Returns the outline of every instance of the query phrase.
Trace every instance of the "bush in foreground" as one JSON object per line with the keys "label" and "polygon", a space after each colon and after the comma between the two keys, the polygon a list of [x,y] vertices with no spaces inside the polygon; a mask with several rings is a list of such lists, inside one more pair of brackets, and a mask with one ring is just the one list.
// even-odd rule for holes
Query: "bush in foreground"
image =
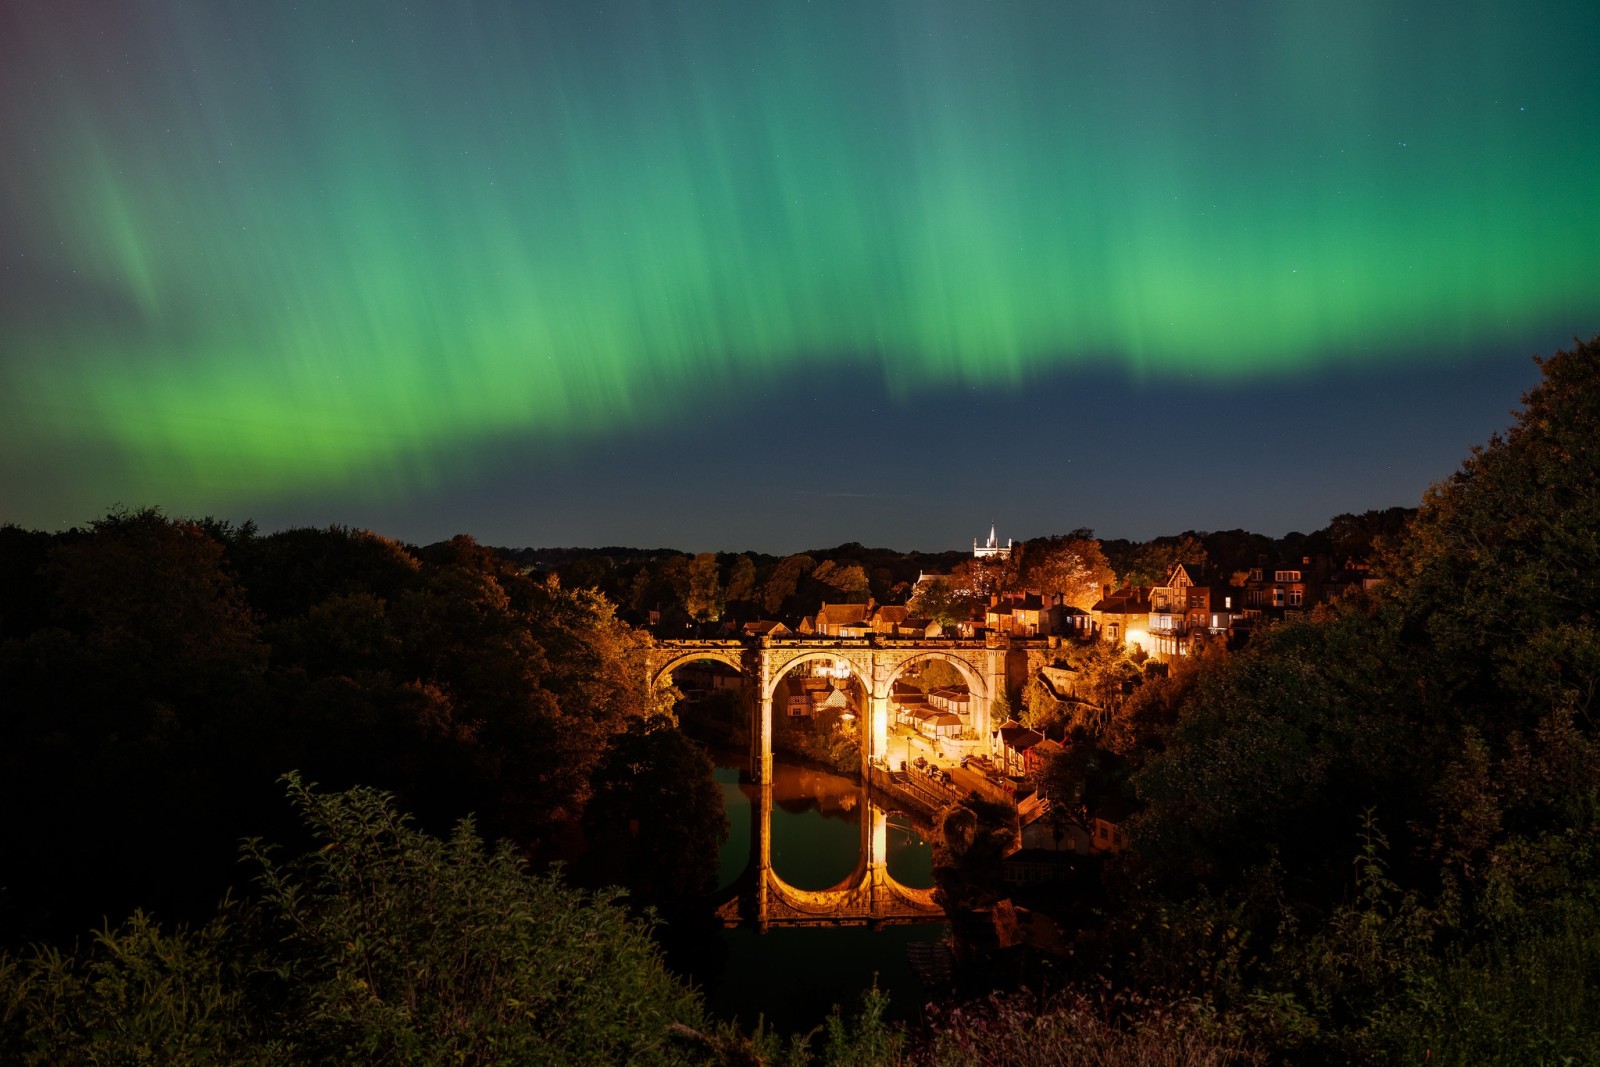
{"label": "bush in foreground", "polygon": [[665,970],[645,924],[632,919],[613,899],[567,889],[553,876],[531,876],[507,844],[489,849],[466,821],[445,841],[415,830],[385,794],[362,788],[322,795],[290,775],[289,795],[318,844],[314,852],[281,865],[260,842],[246,842],[245,854],[259,869],[257,898],[244,908],[225,907],[204,928],[164,933],[143,915],[99,935],[78,959],[44,948],[20,958],[0,957],[0,1061],[26,1063],[314,1063],[691,1062],[702,1060],[674,1031],[704,1025],[700,999]]}

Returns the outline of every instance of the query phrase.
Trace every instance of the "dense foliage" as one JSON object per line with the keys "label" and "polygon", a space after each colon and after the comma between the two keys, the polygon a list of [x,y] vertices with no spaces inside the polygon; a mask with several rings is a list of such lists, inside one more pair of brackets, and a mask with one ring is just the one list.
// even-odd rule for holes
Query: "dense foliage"
{"label": "dense foliage", "polygon": [[[336,787],[363,783],[392,790],[429,826],[440,828],[473,811],[490,834],[510,837],[533,852],[565,845],[563,828],[576,826],[613,739],[665,709],[663,695],[646,689],[645,637],[617,619],[602,596],[532,575],[464,538],[418,550],[369,533],[335,528],[258,536],[253,528],[177,520],[149,510],[115,512],[84,530],[53,536],[0,527],[1,685],[8,696],[0,722],[0,803],[29,817],[7,820],[0,832],[0,943],[64,936],[140,905],[169,918],[199,918],[234,879],[233,843],[249,832],[294,839],[276,796],[275,778],[292,766]],[[716,799],[708,772],[699,791]]]}
{"label": "dense foliage", "polygon": [[616,547],[597,549],[553,548],[501,550],[506,558],[539,571],[558,574],[564,586],[595,589],[616,604],[625,618],[642,625],[654,619],[663,632],[676,633],[707,623],[777,619],[794,620],[816,613],[822,603],[903,602],[920,573],[946,571],[971,555],[963,552],[905,552],[850,543],[781,557],[757,553],[703,553],[692,555],[667,549],[645,550]]}
{"label": "dense foliage", "polygon": [[713,784],[713,763],[703,749],[686,738],[666,716],[630,722],[626,731],[612,739],[593,777],[594,795],[584,813],[583,824],[588,844],[586,864],[597,884],[627,886],[635,899],[680,915],[715,889],[719,851],[728,831],[721,793]]}
{"label": "dense foliage", "polygon": [[1189,989],[1299,1061],[1590,1062],[1600,1057],[1600,755],[1595,716],[1600,673],[1600,444],[1600,340],[1551,357],[1510,433],[1475,451],[1456,475],[1431,489],[1407,530],[1379,558],[1384,582],[1368,601],[1270,629],[1196,678],[1135,785],[1148,806],[1133,829],[1137,855],[1123,867],[1125,908],[1109,924],[1119,981]]}
{"label": "dense foliage", "polygon": [[530,876],[507,844],[489,849],[465,821],[445,840],[418,831],[383,795],[363,787],[340,794],[319,793],[291,775],[288,790],[315,847],[301,858],[282,864],[259,841],[246,844],[256,888],[244,905],[230,907],[197,930],[163,931],[142,914],[104,933],[77,959],[44,949],[0,961],[0,1058],[9,1063],[46,1064],[101,1062],[167,1064],[216,1062],[266,1064],[703,1062],[702,1052],[674,1035],[674,1028],[703,1026],[699,999],[663,968],[647,929],[610,899],[568,890],[553,876]]}

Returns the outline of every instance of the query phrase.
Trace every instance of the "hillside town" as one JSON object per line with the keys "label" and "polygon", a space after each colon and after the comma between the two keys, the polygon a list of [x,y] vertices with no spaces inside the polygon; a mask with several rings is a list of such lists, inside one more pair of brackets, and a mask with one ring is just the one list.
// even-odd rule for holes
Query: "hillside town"
{"label": "hillside town", "polygon": [[[1259,554],[1251,565],[1224,569],[1205,560],[1174,560],[1154,583],[1116,582],[1096,543],[1086,538],[1045,546],[1000,542],[993,526],[986,539],[972,541],[971,555],[942,570],[922,570],[900,589],[903,601],[881,603],[871,595],[822,602],[800,617],[735,619],[693,628],[698,636],[729,641],[911,644],[931,651],[905,664],[890,684],[882,746],[863,774],[883,773],[885,787],[932,812],[964,796],[986,799],[1015,813],[1015,836],[1004,860],[1007,881],[1027,883],[1069,876],[1072,855],[1118,852],[1128,842],[1124,824],[1138,805],[1111,781],[1127,755],[1089,724],[1114,718],[1145,681],[1166,678],[1185,658],[1244,646],[1259,628],[1304,616],[1377,583],[1364,558],[1307,552],[1293,557]],[[844,657],[812,659],[784,674],[773,702],[777,744],[789,752],[846,767],[858,758],[872,703]],[[689,708],[719,694],[736,719],[753,713],[741,672],[709,659],[677,670],[675,680]],[[1005,649],[1002,686],[985,702],[974,697],[970,665],[937,649],[958,644]],[[657,633],[671,641],[679,632],[658,626]],[[1032,568],[1021,558],[1032,549]]]}
{"label": "hillside town", "polygon": [[[1216,637],[1240,644],[1252,629],[1264,623],[1296,618],[1321,604],[1330,604],[1356,589],[1370,589],[1376,582],[1364,560],[1307,554],[1292,559],[1260,558],[1249,568],[1224,573],[1214,565],[1174,562],[1157,585],[1102,584],[1089,605],[1075,591],[1041,587],[1001,588],[1013,546],[998,546],[993,531],[984,545],[974,541],[971,569],[963,575],[922,571],[907,590],[904,603],[880,603],[869,594],[863,602],[824,600],[816,611],[789,622],[766,618],[699,628],[699,632],[736,636],[826,635],[980,639],[991,634],[1021,637],[1053,637],[1076,641],[1101,640],[1140,648],[1163,661],[1187,654],[1197,644]],[[939,586],[965,582],[973,589],[993,588],[984,602],[972,602],[966,614],[941,621],[923,610],[925,598]],[[649,621],[661,634],[662,613],[654,610]]]}

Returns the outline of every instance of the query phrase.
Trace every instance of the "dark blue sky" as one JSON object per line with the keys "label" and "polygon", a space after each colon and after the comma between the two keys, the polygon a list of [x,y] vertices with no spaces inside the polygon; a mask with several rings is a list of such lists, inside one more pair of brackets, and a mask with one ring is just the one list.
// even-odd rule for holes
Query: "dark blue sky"
{"label": "dark blue sky", "polygon": [[427,541],[465,531],[494,544],[658,547],[784,553],[854,541],[904,549],[939,550],[962,547],[997,523],[1000,537],[1027,538],[1088,526],[1104,537],[1146,538],[1189,530],[1244,528],[1272,535],[1319,528],[1338,512],[1415,505],[1428,485],[1451,474],[1473,446],[1508,426],[1521,394],[1538,380],[1531,353],[1457,358],[1423,366],[1404,360],[1361,372],[1331,371],[1227,387],[1201,381],[1133,383],[1118,369],[1060,371],[1015,389],[930,391],[893,401],[877,371],[834,366],[826,375],[790,375],[760,386],[707,384],[694,418],[578,446],[554,447],[501,442],[489,446],[470,482],[424,501],[388,503],[334,499],[256,515],[268,527],[326,521],[326,515]]}

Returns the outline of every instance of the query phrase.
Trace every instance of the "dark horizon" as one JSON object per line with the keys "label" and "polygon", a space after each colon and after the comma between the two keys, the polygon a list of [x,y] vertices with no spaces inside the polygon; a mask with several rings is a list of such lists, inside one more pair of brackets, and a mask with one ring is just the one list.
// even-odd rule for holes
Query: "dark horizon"
{"label": "dark horizon", "polygon": [[[1522,393],[1538,379],[1535,362],[1524,355],[1515,359],[1487,357],[1442,380],[1432,370],[1394,369],[1376,382],[1346,373],[1256,389],[1253,404],[1292,413],[1264,424],[1225,414],[1251,405],[1213,388],[1205,410],[1218,413],[1211,447],[1191,450],[1127,431],[1123,414],[1130,399],[1090,408],[1057,452],[1029,443],[1030,429],[1071,390],[1072,371],[1026,396],[929,398],[921,411],[930,422],[968,417],[979,423],[1023,427],[1009,446],[991,452],[946,450],[944,474],[899,473],[900,451],[824,442],[815,448],[766,454],[730,445],[718,453],[720,433],[690,432],[671,450],[634,437],[584,450],[584,457],[541,469],[498,459],[488,484],[415,500],[322,499],[292,507],[248,508],[211,516],[238,524],[253,520],[262,531],[344,524],[423,546],[465,533],[481,543],[512,549],[616,547],[788,555],[851,542],[909,552],[961,551],[994,525],[1001,540],[1026,540],[1088,527],[1101,539],[1140,541],[1187,532],[1241,529],[1275,538],[1322,529],[1337,514],[1417,506],[1428,486],[1450,477],[1471,452],[1510,425]],[[1180,402],[1189,390],[1163,385],[1139,394],[1153,407]],[[845,416],[870,417],[884,398],[864,388]],[[780,413],[768,403],[740,420],[750,434]],[[109,501],[106,506],[161,506],[172,516],[205,517],[154,502]],[[962,489],[987,485],[986,502],[965,503]],[[762,470],[795,467],[762,486]],[[86,524],[96,514],[61,521],[54,529]],[[898,483],[899,491],[873,492],[872,483]],[[1095,394],[1123,397],[1102,379]],[[1059,501],[1050,490],[1065,484],[1076,487]],[[552,499],[564,504],[557,515],[538,505]],[[1355,415],[1344,399],[1355,396],[1363,406]],[[849,480],[831,489],[821,483],[829,477]],[[932,484],[905,485],[914,476]],[[1133,467],[1148,477],[1124,476]]]}

